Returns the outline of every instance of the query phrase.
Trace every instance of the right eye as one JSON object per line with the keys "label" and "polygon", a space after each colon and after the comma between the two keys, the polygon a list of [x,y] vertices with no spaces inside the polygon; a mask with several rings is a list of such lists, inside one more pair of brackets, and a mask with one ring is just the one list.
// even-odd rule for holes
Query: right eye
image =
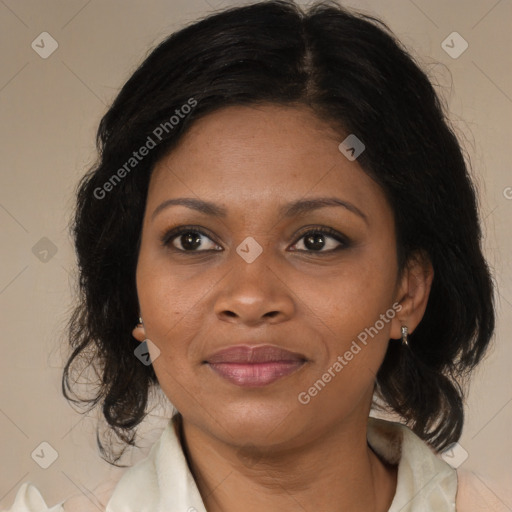
{"label": "right eye", "polygon": [[193,227],[181,227],[179,228],[175,228],[165,233],[162,238],[162,243],[163,245],[179,252],[194,252],[217,251],[221,250],[220,246],[202,231]]}

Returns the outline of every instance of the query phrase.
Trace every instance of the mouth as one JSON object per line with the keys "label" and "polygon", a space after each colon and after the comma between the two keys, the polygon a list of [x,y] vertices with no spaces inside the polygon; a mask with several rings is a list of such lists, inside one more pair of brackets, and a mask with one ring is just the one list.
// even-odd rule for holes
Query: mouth
{"label": "mouth", "polygon": [[244,387],[259,387],[264,386],[293,373],[303,366],[307,360],[304,355],[288,351],[281,348],[269,345],[252,346],[244,345],[238,345],[216,352],[204,361],[215,373],[233,384]]}

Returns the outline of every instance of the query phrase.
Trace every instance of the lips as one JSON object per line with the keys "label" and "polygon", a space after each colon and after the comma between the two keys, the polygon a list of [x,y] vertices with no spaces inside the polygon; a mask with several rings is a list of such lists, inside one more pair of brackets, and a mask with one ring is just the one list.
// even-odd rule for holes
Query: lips
{"label": "lips", "polygon": [[258,387],[267,385],[298,370],[307,360],[304,355],[286,350],[279,347],[268,345],[253,346],[237,345],[219,351],[208,357],[205,363],[217,374],[230,382],[239,386]]}

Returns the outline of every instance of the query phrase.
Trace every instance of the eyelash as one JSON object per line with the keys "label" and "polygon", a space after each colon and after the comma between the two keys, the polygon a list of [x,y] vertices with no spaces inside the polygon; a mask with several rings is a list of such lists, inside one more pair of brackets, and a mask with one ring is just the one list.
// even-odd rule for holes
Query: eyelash
{"label": "eyelash", "polygon": [[[181,235],[192,233],[204,236],[216,243],[212,236],[208,235],[203,229],[197,226],[182,226],[165,232],[161,238],[162,245],[170,249],[179,253],[198,254],[212,252],[221,252],[214,249],[202,250],[183,250],[172,246],[172,242]],[[299,241],[309,235],[327,235],[342,244],[336,248],[326,251],[302,250],[296,250],[296,252],[315,254],[331,254],[340,250],[348,248],[351,244],[348,238],[331,228],[325,227],[310,227],[301,233],[292,245],[296,245]]]}

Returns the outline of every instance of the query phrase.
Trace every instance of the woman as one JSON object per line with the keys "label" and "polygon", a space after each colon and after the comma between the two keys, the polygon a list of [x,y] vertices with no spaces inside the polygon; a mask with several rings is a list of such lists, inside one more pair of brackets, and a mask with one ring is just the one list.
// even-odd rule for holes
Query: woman
{"label": "woman", "polygon": [[[134,445],[136,428],[145,417],[149,391],[158,386],[177,410],[147,458],[128,470],[100,496],[107,511],[359,511],[378,512],[467,510],[467,493],[456,471],[436,455],[458,440],[463,429],[463,380],[484,356],[494,329],[493,284],[482,250],[476,196],[458,141],[450,128],[432,84],[382,22],[330,4],[319,4],[304,12],[292,2],[273,1],[222,11],[175,33],[154,50],[125,85],[98,128],[99,162],[80,183],[74,229],[82,298],[69,326],[73,351],[63,373],[63,391],[69,400],[74,365],[91,358],[100,378],[100,389],[90,402],[100,404],[109,427],[126,445]],[[49,509],[36,488],[24,483],[11,510],[65,511],[92,508],[84,499],[70,499]],[[394,413],[401,423],[369,417],[372,405]],[[101,450],[113,464],[122,456],[100,441]]]}

